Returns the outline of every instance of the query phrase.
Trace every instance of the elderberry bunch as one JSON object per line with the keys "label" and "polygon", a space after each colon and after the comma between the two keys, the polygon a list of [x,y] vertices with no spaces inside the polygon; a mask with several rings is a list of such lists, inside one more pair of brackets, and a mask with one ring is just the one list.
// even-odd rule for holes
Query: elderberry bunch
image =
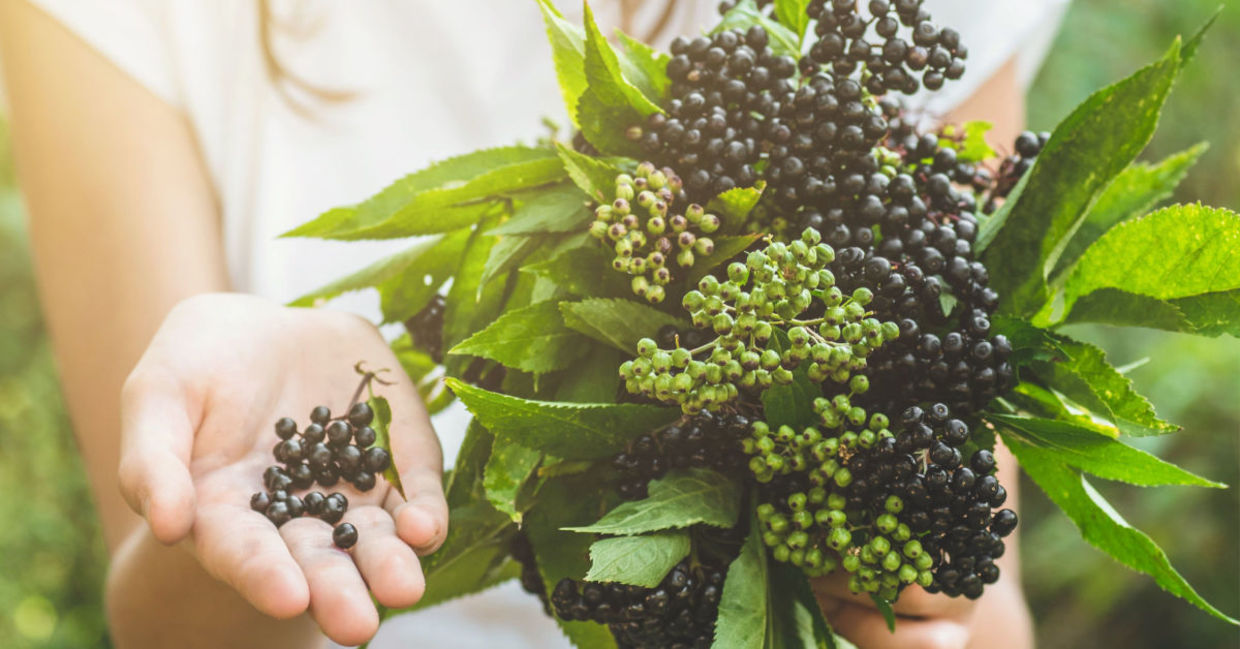
{"label": "elderberry bunch", "polygon": [[875,412],[861,432],[842,429],[861,426],[865,414],[842,402],[815,405],[820,416],[850,420],[841,429],[806,427],[799,432],[785,425],[774,431],[763,422],[756,422],[744,446],[752,455],[750,467],[763,487],[757,511],[764,539],[776,560],[790,562],[816,577],[841,567],[850,574],[849,585],[854,592],[869,592],[893,600],[905,586],[915,583],[932,590],[975,598],[999,576],[993,561],[1004,554],[1003,538],[1014,530],[1017,516],[1010,510],[991,511],[1004,503],[1007,493],[994,477],[995,461],[991,451],[978,449],[964,467],[959,449],[969,438],[969,427],[944,404],[936,403],[926,411],[913,405],[901,413],[893,434],[887,416]]}
{"label": "elderberry bunch", "polygon": [[424,308],[404,322],[404,325],[411,338],[414,347],[425,351],[435,363],[443,363],[443,331],[446,300],[442,295],[435,294]]}
{"label": "elderberry bunch", "polygon": [[545,611],[550,616],[552,612],[544,583],[531,543],[527,535],[519,531],[513,538],[510,544],[510,552],[512,556],[521,566],[520,582],[523,590],[538,597],[542,603]]}
{"label": "elderberry bunch", "polygon": [[726,565],[703,564],[695,567],[687,559],[674,567],[654,589],[615,583],[581,582],[565,579],[557,584],[551,595],[551,602],[556,614],[566,621],[592,621],[608,625],[620,649],[662,649],[676,647],[703,649],[710,647],[714,637],[714,628],[726,574]]}
{"label": "elderberry bunch", "polygon": [[672,210],[678,200],[684,201],[681,179],[670,169],[657,170],[652,163],[644,162],[637,166],[636,177],[623,173],[616,178],[614,202],[597,207],[588,232],[597,239],[611,245],[616,255],[612,263],[613,269],[633,276],[631,286],[634,293],[652,303],[661,303],[666,297],[665,286],[675,279],[671,269],[672,259],[679,268],[693,267],[697,256],[710,256],[714,251],[714,242],[706,236],[717,231],[721,224],[718,216],[707,212],[697,203],[690,204],[681,212]]}
{"label": "elderberry bunch", "polygon": [[333,526],[333,542],[339,547],[347,549],[357,542],[357,530],[351,523],[338,523],[348,508],[348,497],[338,492],[327,495],[315,490],[299,497],[293,491],[307,490],[314,486],[333,487],[343,478],[363,493],[376,486],[376,475],[391,466],[391,456],[383,447],[374,446],[377,434],[370,425],[375,414],[368,404],[362,402],[353,404],[345,416],[333,418],[329,407],[319,405],[310,412],[311,423],[300,431],[292,418],[284,417],[275,423],[274,430],[280,440],[272,450],[277,463],[268,467],[261,476],[266,490],[252,494],[250,508],[264,515],[277,527],[303,515],[314,516]]}
{"label": "elderberry bunch", "polygon": [[704,410],[668,426],[637,438],[623,451],[612,457],[610,464],[620,474],[619,493],[624,500],[637,500],[646,498],[649,481],[663,476],[668,470],[684,468],[711,468],[726,474],[734,474],[744,466],[747,458],[740,450],[739,441],[749,432],[750,420],[745,415],[737,413],[714,413]]}
{"label": "elderberry bunch", "polygon": [[[946,80],[959,78],[964,74],[967,49],[960,41],[960,35],[956,30],[936,26],[920,0],[870,0],[867,4],[868,16],[863,13],[856,0],[813,0],[806,10],[817,21],[814,29],[819,38],[810,49],[809,57],[816,64],[829,67],[838,79],[863,69],[866,88],[876,96],[895,91],[913,95],[922,86],[931,91],[941,88]],[[867,39],[871,26],[876,37]]]}
{"label": "elderberry bunch", "polygon": [[[698,348],[662,350],[653,339],[645,338],[638,342],[637,358],[622,364],[619,371],[628,391],[667,403],[677,403],[686,414],[717,407],[735,400],[742,390],[755,392],[794,381],[793,371],[806,362],[808,379],[815,382],[849,383],[853,373],[862,370],[870,352],[899,335],[898,326],[869,317],[865,307],[873,294],[862,289],[847,297],[836,287],[834,275],[825,267],[836,258],[833,249],[820,242],[818,232],[808,228],[800,239],[788,244],[772,241],[765,249],[749,252],[744,262],[729,263],[725,282],[708,274],[682,301],[695,327],[712,331],[716,338]],[[798,319],[813,306],[823,313],[817,318]],[[781,340],[771,344],[778,330]]]}
{"label": "elderberry bunch", "polygon": [[1038,155],[1049,139],[1049,132],[1036,133],[1025,131],[1018,136],[1014,144],[1014,153],[1004,158],[986,196],[983,213],[992,214],[998,206],[998,202],[1006,197],[1020,180],[1032,167]]}
{"label": "elderberry bunch", "polygon": [[671,82],[666,112],[652,114],[643,125],[631,126],[626,133],[656,159],[682,171],[689,196],[701,201],[738,186],[750,186],[760,178],[757,168],[770,146],[788,142],[792,130],[779,116],[786,98],[795,92],[796,61],[788,56],[776,56],[769,47],[769,36],[761,26],[754,26],[747,31],[729,30],[692,39],[678,38],[672,42],[667,72]]}

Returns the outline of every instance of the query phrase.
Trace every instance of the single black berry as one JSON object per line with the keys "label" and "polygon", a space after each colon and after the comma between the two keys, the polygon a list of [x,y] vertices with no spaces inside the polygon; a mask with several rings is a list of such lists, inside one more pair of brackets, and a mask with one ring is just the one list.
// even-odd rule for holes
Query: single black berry
{"label": "single black berry", "polygon": [[251,510],[261,513],[265,513],[272,502],[270,496],[265,492],[261,491],[253,494],[250,501]]}
{"label": "single black berry", "polygon": [[318,424],[325,427],[331,418],[331,412],[328,407],[320,405],[315,407],[310,414],[310,418],[313,423]]}
{"label": "single black berry", "polygon": [[361,427],[370,425],[374,417],[374,413],[370,406],[365,402],[359,402],[351,407],[348,414],[348,421],[355,427]]}
{"label": "single black berry", "polygon": [[353,430],[350,424],[345,421],[337,420],[330,423],[326,428],[327,444],[332,447],[340,447],[348,444],[352,438]]}
{"label": "single black berry", "polygon": [[354,435],[355,442],[359,447],[366,448],[372,446],[376,440],[376,432],[369,426],[364,425],[357,429]]}
{"label": "single black berry", "polygon": [[296,423],[292,418],[285,417],[278,420],[275,425],[275,431],[278,437],[282,439],[288,439],[297,433],[297,427]]}
{"label": "single black berry", "polygon": [[336,546],[342,549],[347,549],[356,544],[358,537],[357,529],[350,523],[345,522],[335,527],[332,534],[333,541]]}
{"label": "single black berry", "polygon": [[363,457],[363,464],[366,470],[375,473],[381,473],[389,467],[391,463],[391,457],[387,450],[379,447],[373,447],[366,450]]}
{"label": "single black berry", "polygon": [[283,501],[278,501],[271,504],[266,511],[266,516],[276,527],[280,527],[284,524],[291,520],[292,516],[290,509],[287,503]]}
{"label": "single black berry", "polygon": [[319,511],[318,516],[324,521],[330,524],[334,524],[339,521],[347,510],[348,505],[347,501],[342,494],[334,493],[325,498],[319,507]]}
{"label": "single black berry", "polygon": [[307,515],[316,516],[320,514],[322,506],[327,498],[321,492],[313,491],[304,496],[303,501]]}

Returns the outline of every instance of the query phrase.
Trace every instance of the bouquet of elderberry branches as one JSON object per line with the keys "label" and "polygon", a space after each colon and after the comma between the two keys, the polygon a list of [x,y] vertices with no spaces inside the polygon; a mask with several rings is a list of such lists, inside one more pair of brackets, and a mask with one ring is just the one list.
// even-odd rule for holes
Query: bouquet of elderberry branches
{"label": "bouquet of elderberry branches", "polygon": [[1122,439],[1174,432],[1098,349],[1058,331],[1077,321],[1160,328],[1209,336],[1240,335],[1240,215],[1195,204],[1153,209],[1185,174],[1201,147],[1152,164],[1133,162],[1151,136],[1169,89],[1203,36],[1175,42],[1161,59],[1091,96],[1051,133],[1021,135],[1005,158],[987,146],[985,122],[923,129],[899,97],[948,83],[964,73],[968,52],[957,31],[936,25],[918,0],[728,2],[710,34],[675,40],[666,54],[619,33],[612,46],[586,9],[583,28],[567,22],[549,0],[539,0],[573,131],[571,138],[473,152],[412,173],[365,202],[328,212],[289,235],[346,240],[418,237],[407,250],[298,300],[307,305],[353,290],[378,289],[386,322],[404,322],[408,331],[392,347],[434,411],[459,398],[474,415],[446,488],[452,515],[448,542],[426,562],[428,606],[517,577],[580,647],[724,647],[833,646],[837,641],[814,601],[807,579],[839,572],[886,611],[907,587],[974,599],[1001,576],[996,564],[1017,521],[995,472],[998,439],[1094,545],[1184,599],[1234,624],[1195,593],[1150,538],[1123,522],[1085,476],[1138,484],[1220,486],[1135,449]]}

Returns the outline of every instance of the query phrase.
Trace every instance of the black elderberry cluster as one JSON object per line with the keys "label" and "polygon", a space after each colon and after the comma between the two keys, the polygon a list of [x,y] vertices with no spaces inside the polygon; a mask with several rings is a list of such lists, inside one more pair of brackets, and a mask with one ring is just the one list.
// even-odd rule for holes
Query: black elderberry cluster
{"label": "black elderberry cluster", "polygon": [[557,615],[567,621],[592,621],[608,625],[620,649],[708,649],[714,640],[714,627],[727,569],[723,566],[703,564],[694,568],[687,559],[673,568],[656,588],[645,588],[614,583],[578,582],[568,579],[561,580],[552,592],[551,601]]}
{"label": "black elderberry cluster", "polygon": [[[801,466],[799,470],[770,472],[760,488],[761,500],[757,511],[764,539],[776,560],[790,562],[816,577],[841,568],[848,572],[850,589],[894,600],[903,588],[914,583],[938,592],[975,598],[1000,575],[993,561],[1004,554],[1003,538],[1014,530],[1017,516],[1010,510],[991,511],[1003,505],[1007,493],[994,476],[995,456],[985,448],[974,452],[966,466],[959,449],[970,439],[968,424],[956,418],[945,404],[935,403],[926,411],[914,405],[904,410],[891,433],[886,416],[875,414],[861,433],[826,434],[811,426],[798,433],[786,425],[775,431],[758,424],[746,446],[763,469]],[[815,407],[824,415],[831,408]]]}
{"label": "black elderberry cluster", "polygon": [[656,159],[679,170],[691,199],[704,201],[714,195],[737,186],[750,186],[759,179],[758,165],[768,156],[767,147],[789,144],[792,129],[779,116],[785,105],[780,102],[796,92],[797,61],[787,56],[776,56],[768,46],[768,33],[758,25],[745,32],[730,30],[693,39],[678,38],[672,43],[667,72],[671,82],[667,114],[654,113],[644,125],[629,128],[628,134]]}
{"label": "black elderberry cluster", "polygon": [[748,433],[750,419],[739,413],[715,413],[703,410],[696,415],[684,418],[676,423],[635,439],[628,448],[611,459],[611,465],[620,474],[619,493],[624,500],[638,500],[646,498],[648,482],[663,476],[668,470],[683,468],[710,468],[732,475],[745,465],[747,458],[740,450],[739,441]]}
{"label": "black elderberry cluster", "polygon": [[[724,0],[718,4],[718,12],[722,15],[727,13],[736,7],[738,3],[737,0]],[[758,9],[762,10],[774,5],[774,0],[756,0],[755,4]]]}
{"label": "black elderberry cluster", "polygon": [[411,338],[414,347],[425,351],[435,363],[443,363],[443,331],[446,302],[442,295],[436,294],[423,309],[405,321],[404,325]]}
{"label": "black elderberry cluster", "polygon": [[327,489],[344,480],[362,492],[370,491],[376,485],[376,475],[387,469],[391,462],[390,454],[383,448],[375,446],[376,433],[370,426],[375,415],[367,403],[355,403],[344,417],[333,418],[327,406],[315,406],[310,415],[310,424],[300,431],[292,418],[284,417],[276,422],[274,429],[280,440],[273,449],[273,456],[279,464],[269,466],[261,476],[266,489],[251,496],[251,508],[264,515],[278,527],[302,515],[314,516],[333,526],[333,540],[336,546],[347,549],[357,542],[357,530],[351,523],[338,523],[348,508],[348,498],[338,491],[327,495],[315,490],[299,497],[292,491],[307,490],[316,484]]}
{"label": "black elderberry cluster", "polygon": [[518,532],[513,538],[510,544],[510,554],[521,566],[520,582],[524,591],[537,596],[543,604],[545,612],[550,616],[552,612],[544,583],[530,540],[526,534]]}
{"label": "black elderberry cluster", "polygon": [[1020,134],[1015,141],[1013,153],[1004,158],[1000,165],[992,186],[988,190],[982,212],[989,214],[997,209],[998,201],[1007,197],[1018,182],[1031,168],[1038,155],[1049,139],[1050,134],[1046,132],[1036,133],[1026,131]]}
{"label": "black elderberry cluster", "polygon": [[[865,86],[874,96],[892,92],[915,93],[923,86],[930,91],[940,89],[946,80],[956,80],[964,74],[967,49],[960,41],[960,33],[950,28],[940,28],[933,23],[921,0],[870,0],[867,4],[869,16],[860,11],[857,0],[813,0],[806,11],[816,20],[815,30],[818,38],[808,54],[815,64],[827,66],[838,79],[861,70],[865,70]],[[872,28],[875,37],[869,37]]]}

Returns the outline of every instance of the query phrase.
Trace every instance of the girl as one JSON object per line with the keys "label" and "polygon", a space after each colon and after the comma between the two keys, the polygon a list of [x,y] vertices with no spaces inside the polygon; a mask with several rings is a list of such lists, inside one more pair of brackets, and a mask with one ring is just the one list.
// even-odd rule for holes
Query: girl
{"label": "girl", "polygon": [[[371,598],[388,607],[412,606],[425,590],[417,556],[436,550],[447,532],[439,441],[408,381],[381,390],[394,404],[393,445],[409,502],[381,487],[367,494],[351,493],[348,520],[361,530],[351,554],[335,551],[321,522],[304,517],[277,529],[245,505],[271,452],[270,422],[351,393],[353,362],[398,367],[379,332],[360,317],[378,314],[372,295],[355,295],[335,303],[339,311],[288,309],[281,303],[392,251],[390,241],[342,246],[276,236],[334,205],[351,203],[433,159],[537,136],[541,116],[563,114],[539,13],[534,3],[503,0],[329,2],[325,1],[0,0],[0,51],[44,309],[57,350],[63,384],[112,555],[106,602],[117,647],[309,647],[328,639],[351,646],[374,636],[379,619]],[[959,28],[971,50],[968,73],[921,107],[954,121],[981,117],[996,123],[993,142],[1010,143],[1023,124],[1022,95],[1061,10],[1062,0],[928,1],[939,22]],[[905,617],[892,635],[871,605],[832,578],[815,586],[835,628],[865,649],[893,647],[1027,647],[1032,644],[1017,571],[1007,564],[1004,579],[976,604],[909,590],[896,610]],[[374,646],[551,647],[565,644],[536,601],[508,587],[394,621]],[[599,19],[665,45],[673,35],[694,33],[714,21],[714,2],[599,0]],[[464,418],[449,413],[438,425],[448,449],[457,447]],[[565,7],[569,20],[580,19],[579,8]]]}

